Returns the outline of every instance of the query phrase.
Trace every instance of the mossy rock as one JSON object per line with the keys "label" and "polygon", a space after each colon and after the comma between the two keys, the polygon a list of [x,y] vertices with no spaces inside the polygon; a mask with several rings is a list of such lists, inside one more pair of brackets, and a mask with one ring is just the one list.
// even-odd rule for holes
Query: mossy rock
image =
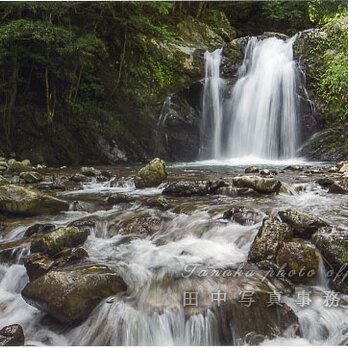
{"label": "mossy rock", "polygon": [[323,220],[317,216],[295,210],[296,209],[287,209],[289,210],[281,211],[278,213],[282,221],[290,225],[301,237],[305,238],[309,237],[314,233],[321,227],[328,226],[328,223]]}
{"label": "mossy rock", "polygon": [[320,255],[318,251],[312,243],[298,239],[294,239],[291,241],[282,243],[282,245],[279,249],[276,260],[279,267],[285,266],[284,267],[290,280],[296,283],[307,283],[311,281],[318,274]]}
{"label": "mossy rock", "polygon": [[273,261],[275,260],[277,253],[283,242],[292,239],[292,230],[287,224],[280,222],[278,218],[274,217],[266,217],[263,221],[262,225],[257,234],[252,244],[248,257],[251,262],[259,262],[264,260]]}
{"label": "mossy rock", "polygon": [[41,310],[45,311],[62,323],[80,322],[88,317],[88,316],[93,309],[102,299],[126,290],[127,286],[121,277],[115,272],[105,266],[97,265],[92,265],[74,269],[66,269],[58,271],[51,271],[39,278],[27,284],[22,292],[23,298],[30,304]]}
{"label": "mossy rock", "polygon": [[52,256],[57,254],[62,251],[66,248],[72,248],[82,244],[85,242],[88,236],[88,230],[81,230],[76,227],[67,227],[65,228],[60,228],[52,232],[37,237],[32,241],[30,250],[32,253],[41,252],[45,253]]}
{"label": "mossy rock", "polygon": [[162,183],[163,180],[166,179],[167,175],[165,164],[166,163],[157,157],[149,162],[146,166],[140,169],[137,174],[134,178],[135,184],[137,188],[141,188],[157,186]]}
{"label": "mossy rock", "polygon": [[233,184],[237,187],[243,187],[250,188],[256,191],[256,192],[268,194],[273,193],[279,193],[281,187],[281,183],[279,180],[271,178],[264,178],[257,176],[242,176],[238,177],[234,177],[233,180]]}
{"label": "mossy rock", "polygon": [[2,185],[0,188],[0,213],[19,215],[36,215],[56,213],[62,211],[67,211],[69,208],[69,204],[65,201],[46,195],[44,195],[38,192],[30,190],[26,188],[15,185]]}
{"label": "mossy rock", "polygon": [[348,264],[348,231],[344,229],[337,227],[322,227],[312,236],[312,240],[321,253],[332,268],[338,271],[341,267]]}

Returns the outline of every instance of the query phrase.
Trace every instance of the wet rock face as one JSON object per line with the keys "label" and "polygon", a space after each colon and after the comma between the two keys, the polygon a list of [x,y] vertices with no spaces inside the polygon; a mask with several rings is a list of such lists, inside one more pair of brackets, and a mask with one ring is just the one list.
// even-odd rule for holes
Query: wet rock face
{"label": "wet rock face", "polygon": [[288,224],[303,238],[309,238],[317,230],[321,227],[328,226],[326,222],[320,218],[316,216],[298,211],[293,209],[287,209],[289,210],[281,211],[278,213],[282,221]]}
{"label": "wet rock face", "polygon": [[256,236],[252,244],[249,254],[248,259],[252,262],[257,262],[265,260],[274,261],[278,251],[282,243],[291,239],[292,237],[292,229],[288,225],[281,222],[275,217],[268,217],[263,220],[263,223]]}
{"label": "wet rock face", "polygon": [[239,176],[241,177],[237,177],[233,178],[233,184],[237,187],[245,187],[250,188],[256,191],[256,192],[268,194],[273,193],[279,193],[281,186],[281,182],[278,180],[271,178],[265,178],[257,176]]}
{"label": "wet rock face", "polygon": [[20,325],[16,324],[4,327],[0,330],[0,346],[23,346],[25,341],[23,330],[23,329]]}
{"label": "wet rock face", "polygon": [[294,239],[291,241],[282,243],[277,255],[276,260],[277,264],[281,267],[284,266],[289,278],[295,283],[307,283],[311,281],[318,273],[319,265],[319,254],[316,248],[310,242],[306,242],[298,239]]}
{"label": "wet rock face", "polygon": [[14,185],[4,185],[0,187],[0,212],[8,214],[23,215],[29,215],[48,214],[63,211],[67,211],[69,208],[69,204],[62,200],[27,189],[26,188]]}
{"label": "wet rock face", "polygon": [[88,236],[88,232],[85,230],[80,230],[75,227],[67,227],[65,228],[60,228],[57,230],[35,238],[32,242],[30,249],[32,253],[41,252],[45,253],[51,256],[55,255],[62,251],[66,248],[70,248],[75,247],[84,243]]}
{"label": "wet rock face", "polygon": [[85,319],[93,309],[102,299],[126,290],[127,287],[123,280],[116,272],[112,271],[107,267],[98,265],[99,266],[91,266],[74,269],[67,269],[56,271],[51,271],[39,278],[27,284],[22,292],[23,298],[30,304],[46,312],[59,321],[63,323],[79,322]]}
{"label": "wet rock face", "polygon": [[330,266],[337,271],[339,271],[341,267],[348,263],[348,231],[337,227],[322,227],[312,236],[312,240]]}
{"label": "wet rock face", "polygon": [[156,158],[151,161],[144,167],[140,169],[136,176],[134,177],[134,181],[137,188],[140,188],[157,186],[162,183],[162,182],[167,176],[165,164],[161,159]]}

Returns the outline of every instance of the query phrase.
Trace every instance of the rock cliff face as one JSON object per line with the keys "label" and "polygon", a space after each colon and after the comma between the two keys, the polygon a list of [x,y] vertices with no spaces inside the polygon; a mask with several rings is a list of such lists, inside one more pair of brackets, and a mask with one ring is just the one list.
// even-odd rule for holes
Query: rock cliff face
{"label": "rock cliff face", "polygon": [[346,43],[347,41],[348,17],[342,17],[331,22],[318,29],[312,29],[299,33],[298,37],[295,44],[295,56],[299,61],[302,68],[306,76],[306,85],[309,97],[313,102],[315,106],[315,112],[318,122],[318,126],[321,132],[311,137],[307,144],[302,147],[299,154],[313,160],[334,161],[345,159],[348,153],[348,143],[347,120],[348,113],[347,100],[347,86],[345,85],[347,70],[347,48]]}

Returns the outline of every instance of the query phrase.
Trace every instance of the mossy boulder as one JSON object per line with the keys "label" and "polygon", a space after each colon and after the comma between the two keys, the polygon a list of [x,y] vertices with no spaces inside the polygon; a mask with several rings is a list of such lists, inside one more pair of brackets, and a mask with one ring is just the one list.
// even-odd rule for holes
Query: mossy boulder
{"label": "mossy boulder", "polygon": [[82,244],[85,242],[88,236],[88,230],[81,230],[76,227],[63,227],[65,228],[60,228],[54,231],[37,237],[32,241],[30,250],[32,253],[41,252],[52,256],[57,254],[62,251],[66,248],[72,248]]}
{"label": "mossy boulder", "polygon": [[167,176],[166,167],[164,161],[158,158],[155,158],[149,162],[146,166],[140,169],[134,178],[134,181],[137,188],[141,188],[157,186],[162,183],[162,182]]}
{"label": "mossy boulder", "polygon": [[11,172],[15,173],[19,173],[28,171],[32,171],[33,168],[30,162],[31,161],[26,160],[22,161],[18,161],[14,159],[10,159],[8,162],[8,170]]}
{"label": "mossy boulder", "polygon": [[79,322],[87,318],[87,317],[93,309],[102,299],[126,290],[127,286],[119,274],[105,266],[99,265],[91,265],[74,269],[67,269],[56,271],[51,271],[39,278],[27,284],[22,292],[23,298],[30,304],[41,310],[45,311],[60,322],[64,323]]}
{"label": "mossy boulder", "polygon": [[30,190],[26,188],[15,185],[2,185],[0,188],[0,213],[19,215],[36,215],[57,213],[62,211],[66,211],[70,208],[67,202],[48,195],[44,195],[36,191]]}
{"label": "mossy boulder", "polygon": [[318,273],[320,258],[319,252],[314,245],[309,242],[298,239],[294,239],[283,243],[282,244],[277,254],[276,261],[279,267],[283,266],[286,272],[289,279],[295,283],[307,283],[311,281]]}
{"label": "mossy boulder", "polygon": [[53,258],[44,253],[32,253],[24,259],[24,263],[30,282],[42,276],[52,269],[56,269],[60,268],[69,264],[70,265],[88,257],[88,253],[82,248],[81,247],[77,248],[71,249],[66,249],[62,252],[57,255]]}
{"label": "mossy boulder", "polygon": [[271,261],[275,261],[277,253],[283,242],[290,240],[292,238],[293,232],[291,228],[286,224],[281,222],[278,218],[274,217],[266,217],[263,221],[262,225],[257,234],[252,244],[249,254],[248,259],[252,262],[257,262],[265,260]]}
{"label": "mossy boulder", "polygon": [[9,183],[7,179],[4,177],[0,175],[0,186],[1,186],[5,185]]}
{"label": "mossy boulder", "polygon": [[25,339],[23,329],[20,325],[16,324],[15,324],[3,327],[0,331],[0,346],[24,346]]}
{"label": "mossy boulder", "polygon": [[237,177],[233,178],[233,184],[237,187],[243,187],[250,188],[256,191],[256,192],[268,194],[273,193],[279,193],[281,187],[281,183],[279,180],[271,178],[265,178],[257,176],[239,176],[241,177]]}
{"label": "mossy boulder", "polygon": [[338,271],[342,266],[348,264],[348,230],[343,229],[338,227],[322,227],[312,236],[312,240],[330,266],[334,269]]}
{"label": "mossy boulder", "polygon": [[328,223],[316,216],[306,213],[298,211],[294,209],[289,209],[284,211],[279,211],[279,215],[282,221],[288,224],[303,238],[309,238],[314,233],[321,227],[328,226]]}

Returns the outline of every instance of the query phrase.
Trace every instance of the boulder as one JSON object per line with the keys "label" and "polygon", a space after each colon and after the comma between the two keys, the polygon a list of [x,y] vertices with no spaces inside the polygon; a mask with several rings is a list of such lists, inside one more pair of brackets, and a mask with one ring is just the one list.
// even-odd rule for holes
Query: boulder
{"label": "boulder", "polygon": [[153,197],[145,199],[143,202],[146,206],[153,208],[157,208],[161,210],[166,210],[171,208],[171,206],[167,199],[165,197],[161,196],[155,196],[157,197]]}
{"label": "boulder", "polygon": [[53,258],[51,258],[47,255],[43,253],[33,253],[26,257],[24,261],[24,266],[25,266],[30,282],[42,276],[52,269],[56,269],[86,258],[88,257],[88,254],[83,248],[79,247],[80,248],[67,249],[57,255]]}
{"label": "boulder", "polygon": [[317,216],[295,210],[296,209],[289,209],[284,211],[279,211],[279,215],[282,221],[290,225],[300,237],[305,238],[310,238],[312,234],[316,232],[320,227],[328,226],[328,223],[323,220]]}
{"label": "boulder", "polygon": [[263,169],[260,171],[260,175],[266,176],[271,175],[271,171],[268,169]]}
{"label": "boulder", "polygon": [[242,225],[251,225],[256,224],[262,221],[264,214],[261,212],[247,207],[241,206],[234,206],[223,213],[223,219],[233,220],[234,221]]}
{"label": "boulder", "polygon": [[32,241],[30,251],[33,253],[38,252],[42,252],[52,256],[62,251],[66,248],[72,248],[83,244],[86,240],[88,236],[88,231],[79,229],[75,227],[66,227],[64,228],[60,228],[52,232],[37,237]]}
{"label": "boulder", "polygon": [[156,216],[148,214],[142,215],[136,215],[126,220],[121,222],[119,226],[118,234],[123,235],[137,235],[145,237],[150,236],[154,234],[159,231],[161,224],[161,219]]}
{"label": "boulder", "polygon": [[209,183],[206,181],[197,181],[193,182],[189,181],[178,181],[180,182],[173,183],[171,184],[162,191],[162,195],[167,195],[179,197],[195,196],[196,195],[200,196],[207,195],[209,192]]}
{"label": "boulder", "polygon": [[126,290],[127,286],[119,274],[105,266],[99,265],[92,265],[78,268],[64,269],[57,271],[53,270],[27,284],[22,292],[23,298],[30,304],[41,310],[45,311],[62,323],[80,322],[86,318],[94,308],[102,299]]}
{"label": "boulder", "polygon": [[336,227],[321,227],[312,237],[312,241],[319,250],[325,259],[333,269],[338,271],[343,266],[348,264],[348,230]]}
{"label": "boulder", "polygon": [[0,160],[0,173],[1,173],[5,172],[8,168],[8,165],[6,161],[2,160]]}
{"label": "boulder", "polygon": [[36,215],[56,213],[62,211],[67,211],[69,208],[69,204],[65,201],[30,190],[29,189],[11,184],[12,185],[6,185],[0,186],[0,212],[18,215]]}
{"label": "boulder", "polygon": [[134,178],[135,185],[137,188],[141,188],[157,186],[162,183],[162,182],[167,176],[166,168],[165,166],[165,162],[158,158],[155,158],[149,162],[146,166],[140,169]]}
{"label": "boulder", "polygon": [[91,167],[82,167],[81,169],[81,173],[86,176],[95,176],[96,174],[95,168]]}
{"label": "boulder", "polygon": [[348,179],[344,179],[339,181],[338,181],[329,186],[329,190],[328,191],[329,193],[338,194],[348,194]]}
{"label": "boulder", "polygon": [[23,329],[20,325],[16,324],[15,324],[3,327],[0,331],[0,346],[24,346],[25,339],[24,336]]}
{"label": "boulder", "polygon": [[348,161],[343,161],[339,163],[339,172],[341,173],[348,172]]}
{"label": "boulder", "polygon": [[279,193],[281,186],[281,182],[278,180],[271,178],[264,178],[257,176],[239,176],[241,177],[237,177],[233,178],[233,184],[237,187],[245,187],[250,188],[256,191],[256,192],[269,194],[272,193]]}
{"label": "boulder", "polygon": [[77,173],[73,175],[69,178],[69,181],[77,182],[79,182],[77,183],[86,181],[86,179],[87,179],[85,175],[80,173]]}
{"label": "boulder", "polygon": [[24,236],[25,237],[30,237],[45,234],[53,231],[56,229],[56,225],[55,224],[47,223],[37,223],[33,225],[32,225],[25,231]]}
{"label": "boulder", "polygon": [[292,282],[297,283],[307,283],[314,279],[318,274],[320,258],[320,254],[313,244],[309,242],[298,239],[293,239],[292,241],[284,242],[281,246],[277,254],[276,261],[279,267],[284,267],[288,277]]}
{"label": "boulder", "polygon": [[33,167],[31,165],[30,161],[26,160],[22,161],[18,161],[14,159],[10,159],[8,162],[8,170],[11,172],[15,173],[19,173],[28,171],[32,171]]}
{"label": "boulder", "polygon": [[116,193],[117,194],[113,194],[107,198],[106,202],[112,205],[115,205],[123,203],[129,203],[135,200],[131,197],[124,194]]}
{"label": "boulder", "polygon": [[245,173],[247,174],[250,173],[259,173],[259,171],[260,171],[258,167],[254,166],[250,166],[252,167],[248,167],[245,169]]}
{"label": "boulder", "polygon": [[257,234],[252,244],[249,254],[248,259],[252,262],[257,262],[265,260],[274,261],[282,242],[290,240],[292,237],[292,229],[286,224],[281,222],[278,218],[274,217],[266,217],[263,221],[262,225]]}
{"label": "boulder", "polygon": [[292,165],[285,167],[284,170],[297,171],[302,171],[303,169],[303,167],[296,165]]}
{"label": "boulder", "polygon": [[94,234],[96,229],[98,218],[95,216],[87,216],[74,221],[68,224],[68,227],[75,227],[79,229],[84,231],[86,230],[88,234]]}
{"label": "boulder", "polygon": [[41,182],[43,178],[41,174],[37,172],[29,171],[31,172],[21,172],[19,176],[20,176],[20,178],[24,180],[26,184],[32,184],[36,183]]}
{"label": "boulder", "polygon": [[236,187],[229,185],[231,186],[223,187],[219,188],[216,192],[216,194],[217,194],[234,197],[238,196],[242,196],[257,197],[262,195],[251,188],[243,187]]}
{"label": "boulder", "polygon": [[334,179],[333,179],[329,177],[323,177],[325,178],[321,178],[316,181],[319,185],[325,188],[327,188],[333,184],[335,182]]}
{"label": "boulder", "polygon": [[7,179],[4,177],[0,175],[0,186],[7,185],[9,183]]}

